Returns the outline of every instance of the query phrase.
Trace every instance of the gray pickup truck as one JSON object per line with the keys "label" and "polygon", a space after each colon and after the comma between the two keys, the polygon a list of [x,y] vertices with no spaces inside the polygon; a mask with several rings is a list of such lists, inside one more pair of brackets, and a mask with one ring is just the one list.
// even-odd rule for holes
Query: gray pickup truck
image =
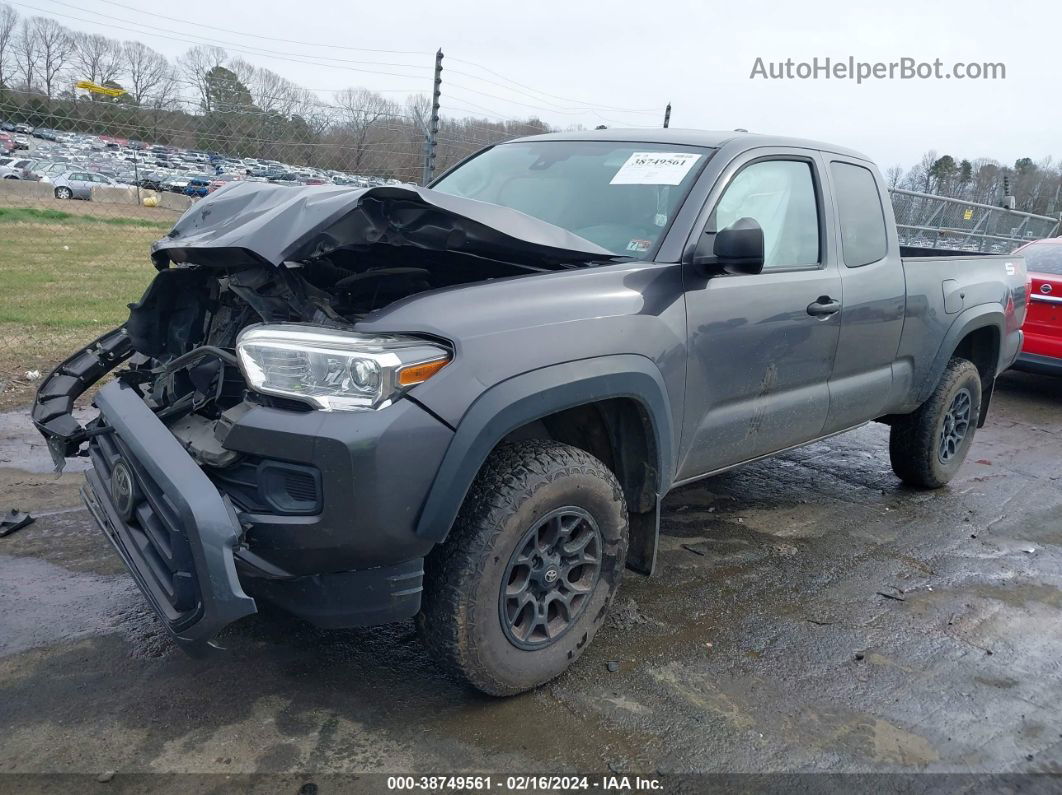
{"label": "gray pickup truck", "polygon": [[[67,359],[41,384],[32,413],[60,466],[68,455],[91,457],[83,499],[165,625],[191,653],[206,650],[219,630],[267,601],[322,627],[364,626],[414,617],[435,658],[488,694],[514,694],[552,679],[581,655],[603,622],[626,567],[649,576],[655,566],[661,499],[676,486],[876,420],[891,426],[889,455],[898,478],[914,487],[940,488],[956,473],[986,416],[996,377],[1019,353],[1028,293],[1021,257],[901,250],[881,177],[865,156],[827,144],[757,135],[665,129],[556,134],[520,139],[484,149],[424,188],[230,184],[193,205],[151,252],[158,274],[125,323]],[[93,399],[100,414],[83,428],[70,413],[76,396],[124,363]]]}

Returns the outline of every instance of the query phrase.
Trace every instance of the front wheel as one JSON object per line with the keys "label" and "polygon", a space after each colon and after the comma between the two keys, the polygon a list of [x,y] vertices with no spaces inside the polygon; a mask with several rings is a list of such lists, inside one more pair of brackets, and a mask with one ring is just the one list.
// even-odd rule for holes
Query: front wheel
{"label": "front wheel", "polygon": [[932,395],[914,413],[897,418],[890,428],[890,457],[893,470],[906,484],[924,488],[938,488],[946,484],[956,473],[965,459],[974,438],[980,410],[981,392],[980,374],[973,362],[955,356],[949,363]]}
{"label": "front wheel", "polygon": [[417,626],[434,656],[478,689],[492,695],[511,695],[533,688],[558,676],[581,655],[601,625],[622,578],[627,548],[627,511],[622,491],[612,472],[599,460],[583,450],[555,442],[534,440],[499,446],[489,457],[472,486],[449,538],[430,555],[426,563],[424,605]]}

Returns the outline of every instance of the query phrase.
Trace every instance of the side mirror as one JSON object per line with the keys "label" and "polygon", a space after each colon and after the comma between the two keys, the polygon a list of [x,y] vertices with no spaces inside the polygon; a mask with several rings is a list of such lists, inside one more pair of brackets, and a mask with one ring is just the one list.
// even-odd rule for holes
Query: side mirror
{"label": "side mirror", "polygon": [[[755,219],[743,216],[728,227],[712,235],[706,233],[698,245],[694,257],[694,264],[707,266],[724,273],[753,275],[761,272],[764,265],[765,250],[763,230]],[[702,250],[710,242],[712,247],[710,254]]]}

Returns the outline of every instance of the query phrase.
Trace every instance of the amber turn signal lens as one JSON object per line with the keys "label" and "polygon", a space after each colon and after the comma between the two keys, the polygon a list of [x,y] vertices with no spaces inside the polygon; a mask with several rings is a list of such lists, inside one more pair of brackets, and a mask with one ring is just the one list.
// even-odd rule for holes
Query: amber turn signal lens
{"label": "amber turn signal lens", "polygon": [[410,386],[422,383],[427,380],[448,364],[450,360],[442,359],[426,363],[408,366],[398,372],[398,382],[399,386]]}

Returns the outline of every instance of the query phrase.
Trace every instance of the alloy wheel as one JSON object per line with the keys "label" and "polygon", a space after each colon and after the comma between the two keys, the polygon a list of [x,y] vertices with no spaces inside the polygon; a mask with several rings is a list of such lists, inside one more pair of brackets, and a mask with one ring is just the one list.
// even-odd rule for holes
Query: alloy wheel
{"label": "alloy wheel", "polygon": [[972,396],[968,389],[963,388],[957,393],[944,417],[941,429],[938,448],[938,458],[942,464],[947,464],[954,458],[965,439],[970,426],[972,403]]}
{"label": "alloy wheel", "polygon": [[582,508],[570,506],[555,510],[535,522],[525,533],[515,547],[503,576],[499,604],[502,627],[508,640],[520,649],[530,650],[545,647],[562,635],[578,620],[590,599],[600,574],[602,558],[602,535],[594,518]]}

